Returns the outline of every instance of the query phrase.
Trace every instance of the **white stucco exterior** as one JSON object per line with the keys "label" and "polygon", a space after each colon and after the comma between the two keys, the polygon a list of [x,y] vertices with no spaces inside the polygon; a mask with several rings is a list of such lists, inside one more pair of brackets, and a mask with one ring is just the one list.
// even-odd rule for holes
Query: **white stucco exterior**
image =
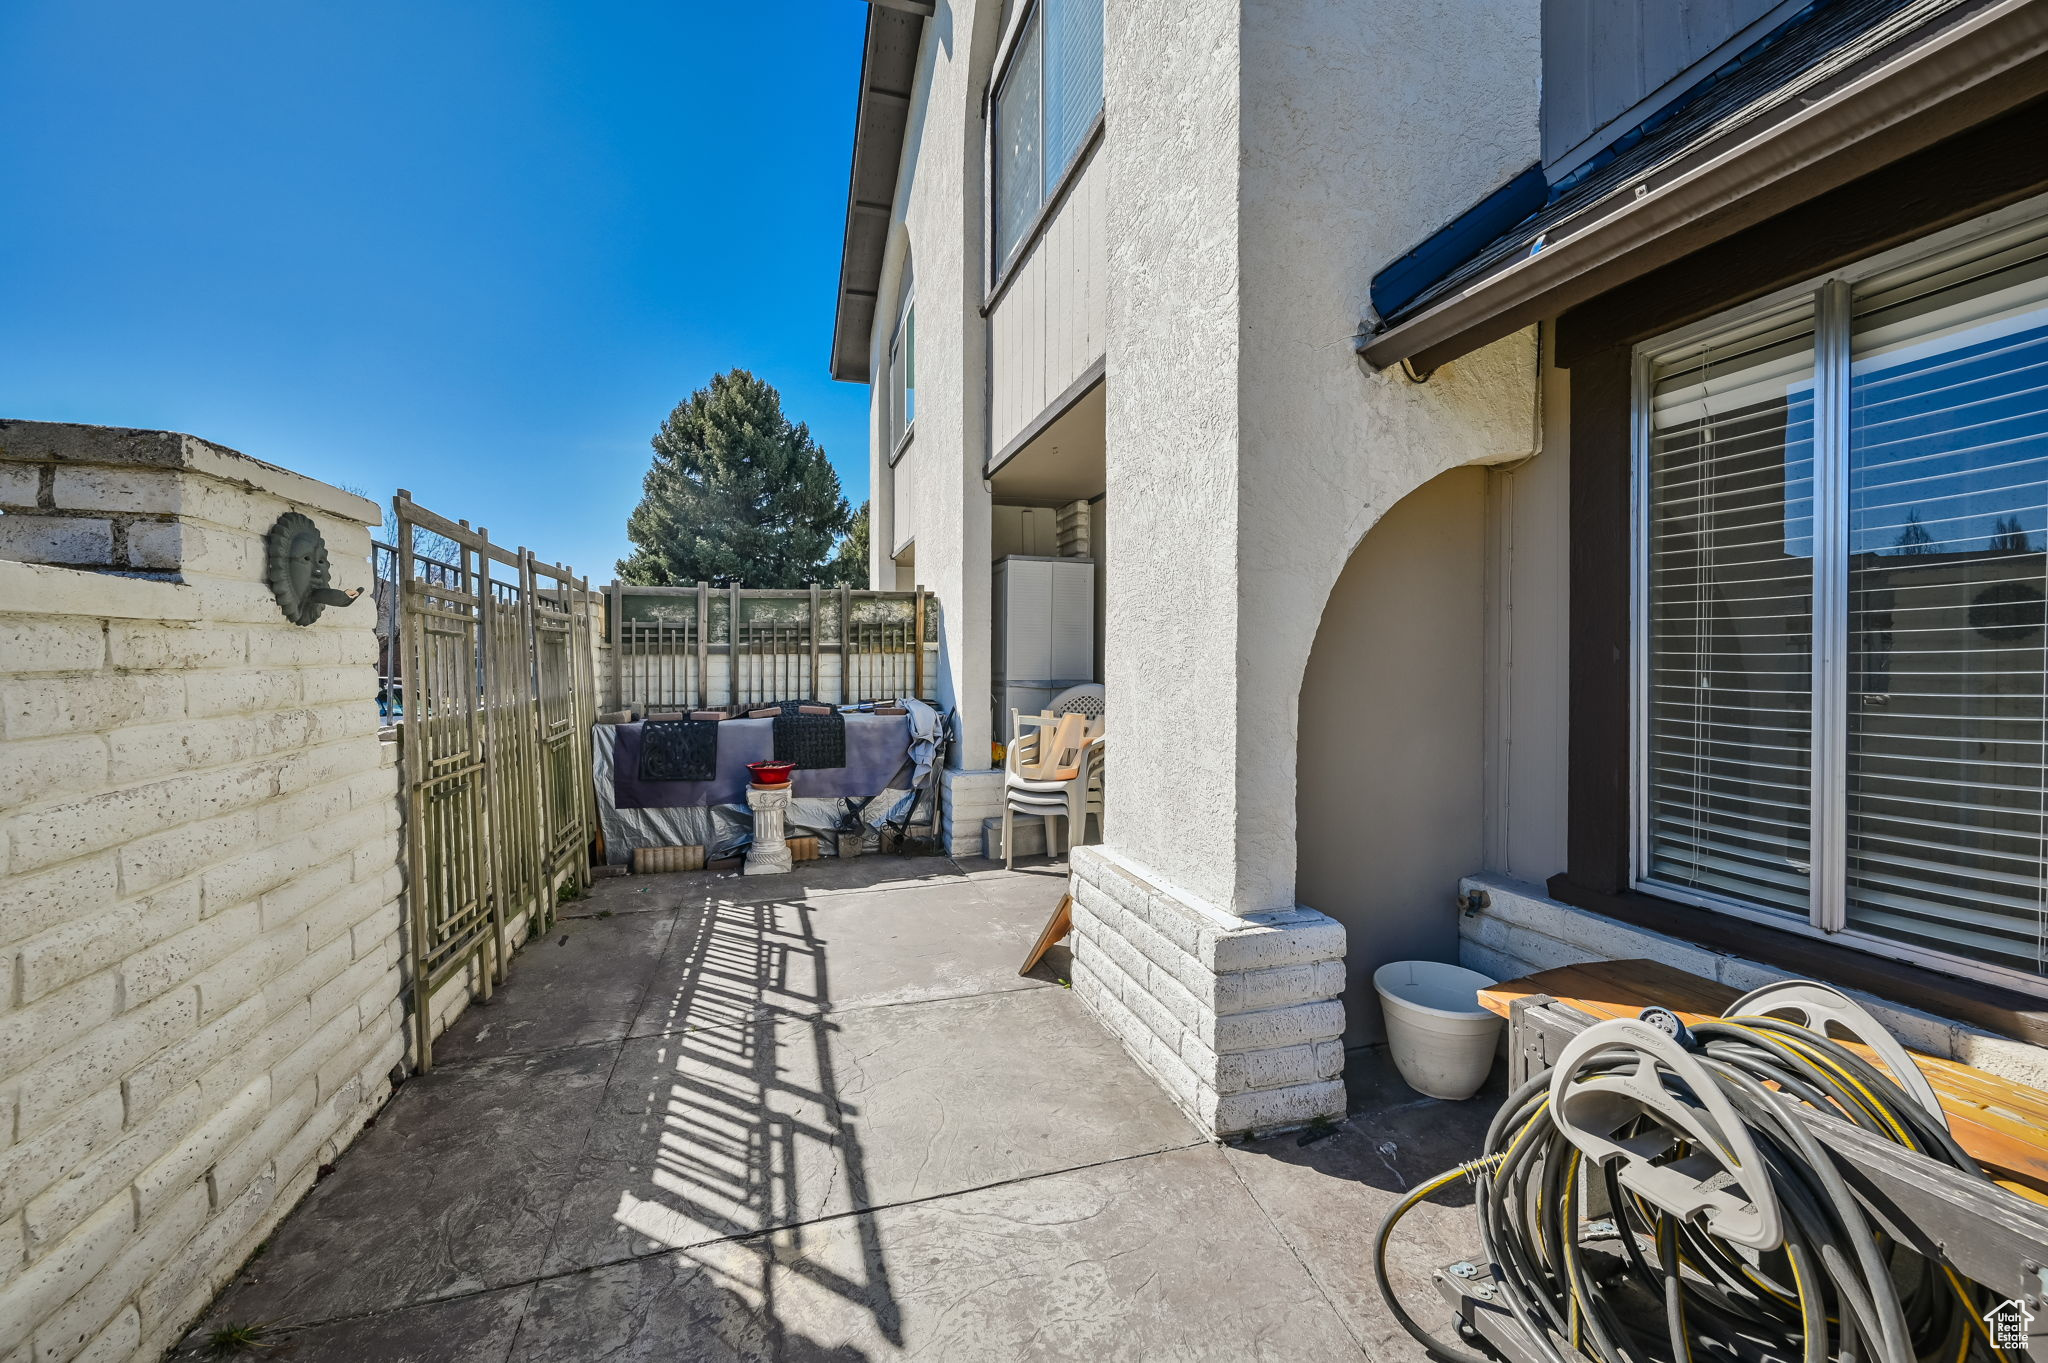
{"label": "white stucco exterior", "polygon": [[[1419,383],[1366,371],[1354,358],[1371,272],[1534,159],[1538,8],[1532,0],[1453,5],[1214,3],[1114,5],[1106,68],[1110,169],[1110,531],[1123,550],[1109,593],[1105,679],[1111,692],[1147,698],[1118,716],[1119,781],[1110,796],[1109,846],[1154,877],[1235,913],[1293,904],[1296,695],[1327,596],[1354,547],[1390,505],[1446,468],[1523,459],[1536,445],[1534,337],[1512,337]],[[1184,717],[1202,714],[1201,742],[1188,744]]]}
{"label": "white stucco exterior", "polygon": [[[1100,335],[1104,471],[1095,506],[1101,540],[1118,543],[1115,571],[1101,573],[1101,673],[1111,699],[1113,761],[1094,913],[1076,956],[1093,1007],[1172,1090],[1177,1072],[1153,1052],[1183,1044],[1129,1019],[1166,1017],[1149,976],[1116,931],[1156,901],[1300,938],[1288,951],[1327,951],[1315,904],[1297,905],[1297,697],[1330,593],[1360,540],[1395,503],[1446,469],[1524,461],[1538,448],[1535,336],[1514,336],[1421,382],[1368,371],[1355,357],[1373,272],[1536,158],[1538,0],[1402,7],[1347,0],[1301,7],[1272,0],[1124,0],[1105,6],[1104,133],[1006,292],[984,318],[983,101],[1002,38],[995,0],[947,5],[926,26],[871,343],[872,372],[883,375],[908,271],[915,274],[918,329],[916,432],[893,466],[885,442],[887,398],[876,386],[874,573],[888,582],[903,563],[944,603],[942,695],[958,708],[957,766],[982,767],[989,740],[991,496],[980,475],[995,446],[1058,415],[1049,408]],[[1206,1124],[1244,1129],[1343,1109],[1341,1085],[1321,1061],[1240,1065],[1229,1082],[1198,1052],[1190,1108]],[[1312,1010],[1271,1029],[1334,1045],[1342,972],[1273,1007]],[[955,779],[948,788],[981,809],[994,787]],[[1474,578],[1487,560],[1486,533],[1473,531]],[[1147,887],[1119,909],[1111,900],[1130,883]],[[1033,315],[1029,328],[1004,313],[1021,301]]]}
{"label": "white stucco exterior", "polygon": [[873,373],[887,374],[887,351],[908,275],[914,279],[917,303],[917,403],[913,438],[895,470],[890,467],[883,401],[872,404],[872,583],[894,588],[898,550],[915,553],[915,579],[936,595],[941,609],[939,702],[958,714],[954,766],[987,767],[990,742],[988,714],[989,668],[988,495],[981,478],[987,435],[979,212],[963,213],[963,205],[980,204],[982,179],[981,97],[998,38],[998,0],[958,0],[925,25],[883,276],[872,353]]}
{"label": "white stucco exterior", "polygon": [[[1073,856],[1075,991],[1203,1128],[1223,1135],[1342,1113],[1341,1053],[1380,1038],[1371,967],[1395,957],[1467,958],[1519,972],[1551,961],[1538,944],[1520,955],[1458,917],[1458,884],[1471,875],[1536,887],[1567,870],[1572,543],[1571,375],[1554,365],[1555,326],[1518,331],[1419,377],[1362,363],[1374,275],[1541,161],[1543,0],[1108,0],[1105,10],[1102,132],[1024,247],[1020,273],[987,301],[984,103],[1003,39],[995,0],[964,0],[927,21],[871,353],[881,374],[909,256],[916,260],[919,340],[916,439],[892,469],[876,428],[876,575],[912,573],[945,603],[944,695],[957,706],[960,740],[946,790],[953,851],[969,851],[977,819],[1000,798],[1000,774],[989,771],[990,554],[1021,537],[991,534],[992,508],[1088,506],[1096,571],[1099,675],[1107,690],[1109,751],[1103,842]],[[1293,973],[1250,985],[1251,955]]]}
{"label": "white stucco exterior", "polygon": [[[1539,885],[1565,869],[1570,615],[1570,376],[1543,361],[1533,327],[1416,377],[1360,362],[1374,274],[1541,159],[1541,0],[1119,0],[1105,5],[1103,130],[991,302],[985,240],[986,97],[1008,23],[996,0],[963,0],[926,22],[870,351],[881,374],[913,259],[919,320],[916,434],[892,467],[876,402],[876,577],[922,581],[944,605],[941,695],[956,709],[959,739],[946,789],[953,850],[966,852],[1001,790],[988,768],[992,506],[1028,503],[1048,473],[982,472],[999,448],[1025,458],[1056,442],[1069,475],[1083,437],[1099,440],[1100,485],[1063,492],[1089,504],[1096,544],[1116,543],[1114,570],[1098,556],[1100,659],[1111,733],[1103,843],[1078,857],[1075,986],[1092,1009],[1209,1130],[1249,1130],[1343,1110],[1331,1048],[1379,1037],[1369,969],[1392,956],[1457,952],[1456,883],[1472,873]],[[1246,993],[1218,982],[1238,940],[1303,966],[1284,991]],[[1101,386],[1075,398],[1099,336]]]}

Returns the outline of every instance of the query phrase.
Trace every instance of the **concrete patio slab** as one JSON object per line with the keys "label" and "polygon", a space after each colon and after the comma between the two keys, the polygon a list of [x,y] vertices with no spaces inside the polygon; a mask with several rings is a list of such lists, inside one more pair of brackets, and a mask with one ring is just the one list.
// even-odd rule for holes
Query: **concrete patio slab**
{"label": "concrete patio slab", "polygon": [[787,1017],[635,1040],[626,1045],[553,1237],[545,1271],[555,1273],[842,1213],[1191,1144],[1199,1136],[1156,1085],[1135,1083],[1130,1059],[1062,990],[1039,988],[902,1007],[874,1008],[810,1018]]}
{"label": "concrete patio slab", "polygon": [[616,1057],[611,1047],[585,1047],[450,1066],[406,1082],[376,1121],[274,1233],[265,1252],[206,1317],[201,1330],[233,1321],[291,1325],[380,1312],[433,1299],[529,1281],[539,1274],[551,1232]]}
{"label": "concrete patio slab", "polygon": [[[409,1082],[186,1338],[187,1353],[228,1322],[272,1327],[257,1356],[320,1363],[751,1359],[1318,1359],[1420,1356],[1380,1306],[1369,1275],[1370,1236],[1402,1187],[1470,1155],[1498,1094],[1461,1106],[1415,1098],[1381,1059],[1363,1055],[1348,1074],[1356,1111],[1334,1135],[1305,1145],[1288,1136],[1228,1150],[1198,1143],[1192,1126],[1064,988],[1062,947],[1027,981],[1013,973],[1065,884],[1055,871],[866,857],[823,879],[801,871],[734,891],[688,876],[606,880],[557,931],[523,950],[495,1004],[468,1011],[441,1041],[437,1071]],[[1403,1226],[1402,1289],[1421,1311],[1435,1309],[1427,1271],[1470,1250],[1469,1208],[1430,1207]]]}
{"label": "concrete patio slab", "polygon": [[691,872],[602,878],[595,882],[590,896],[563,906],[563,917],[592,917],[606,912],[625,913],[708,907],[720,904],[749,904],[774,900],[811,901],[843,893],[951,882],[965,879],[967,873],[950,860],[937,857],[864,856],[853,858],[819,858],[783,875],[746,877],[735,872]]}
{"label": "concrete patio slab", "polygon": [[1041,856],[1018,858],[1013,868],[1006,869],[1001,861],[978,857],[955,858],[954,863],[962,874],[971,880],[1021,886],[1035,884],[1052,886],[1055,899],[1067,890],[1068,868],[1064,857],[1056,860]]}
{"label": "concrete patio slab", "polygon": [[[291,1363],[504,1363],[518,1333],[534,1288],[528,1284],[303,1328],[266,1331],[258,1347],[243,1357],[289,1359]],[[216,1358],[205,1338],[196,1335],[175,1352],[178,1358]]]}
{"label": "concrete patio slab", "polygon": [[[1499,1075],[1477,1098],[1457,1104],[1420,1096],[1401,1082],[1382,1050],[1355,1053],[1345,1078],[1356,1109],[1334,1136],[1303,1146],[1298,1137],[1286,1135],[1225,1150],[1226,1159],[1372,1357],[1382,1360],[1421,1360],[1427,1357],[1387,1311],[1372,1275],[1372,1248],[1380,1224],[1409,1188],[1478,1154],[1488,1124],[1505,1094]],[[1462,1181],[1441,1191],[1402,1220],[1389,1253],[1390,1278],[1404,1306],[1426,1327],[1442,1324],[1441,1337],[1454,1338],[1441,1297],[1429,1279],[1434,1270],[1479,1253],[1479,1239],[1470,1186]]]}
{"label": "concrete patio slab", "polygon": [[1047,981],[1018,977],[1017,966],[1058,900],[1043,904],[1036,896],[996,895],[956,877],[950,883],[914,885],[808,899],[713,905],[680,913],[631,1034],[637,1037],[747,1021],[777,1013],[804,1014],[1038,987]]}
{"label": "concrete patio slab", "polygon": [[623,1039],[638,1016],[678,916],[674,911],[599,919],[562,920],[551,933],[528,944],[513,960],[511,976],[517,987],[501,989],[435,1045],[435,1061],[442,1066],[464,1060]]}
{"label": "concrete patio slab", "polygon": [[540,1284],[512,1356],[517,1363],[600,1358],[618,1363],[666,1363],[670,1360],[847,1360],[910,1357],[939,1360],[1285,1360],[1296,1363],[1358,1358],[1357,1346],[1213,1147],[1204,1147],[1124,1160],[553,1279]]}

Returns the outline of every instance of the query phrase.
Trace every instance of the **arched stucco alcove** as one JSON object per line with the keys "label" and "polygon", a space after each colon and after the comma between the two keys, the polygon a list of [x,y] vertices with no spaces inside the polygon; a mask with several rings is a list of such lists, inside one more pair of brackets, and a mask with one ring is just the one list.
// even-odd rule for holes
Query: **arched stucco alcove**
{"label": "arched stucco alcove", "polygon": [[1380,1010],[1371,986],[1371,972],[1385,961],[1412,958],[1456,960],[1456,880],[1480,867],[1483,859],[1484,533],[1487,473],[1482,467],[1459,467],[1440,474],[1398,501],[1359,542],[1326,601],[1301,684],[1297,749],[1296,898],[1342,922],[1347,930],[1346,1045],[1368,1044],[1382,1038]]}

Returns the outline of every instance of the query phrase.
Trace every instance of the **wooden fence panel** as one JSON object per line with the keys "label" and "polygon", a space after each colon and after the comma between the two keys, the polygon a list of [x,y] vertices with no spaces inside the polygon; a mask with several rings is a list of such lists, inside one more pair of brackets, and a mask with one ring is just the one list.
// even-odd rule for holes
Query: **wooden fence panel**
{"label": "wooden fence panel", "polygon": [[794,699],[814,699],[841,704],[912,696],[935,700],[938,611],[922,588],[905,592],[855,591],[845,588],[768,589],[636,586],[615,582],[606,590],[611,645],[612,707],[654,712],[726,705],[745,706]]}

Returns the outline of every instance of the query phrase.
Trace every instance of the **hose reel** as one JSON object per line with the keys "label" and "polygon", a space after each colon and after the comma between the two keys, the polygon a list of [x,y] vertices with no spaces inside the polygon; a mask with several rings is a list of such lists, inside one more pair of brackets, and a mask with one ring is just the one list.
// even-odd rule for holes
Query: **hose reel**
{"label": "hose reel", "polygon": [[1724,1011],[1724,1017],[1766,1017],[1790,1014],[1798,1025],[1827,1037],[1830,1024],[1849,1033],[1851,1039],[1873,1049],[1894,1081],[1947,1131],[1947,1118],[1931,1085],[1911,1056],[1890,1031],[1846,995],[1829,986],[1812,981],[1790,980],[1767,985],[1742,996]]}
{"label": "hose reel", "polygon": [[[1682,1221],[1699,1222],[1716,1237],[1759,1250],[1779,1249],[1784,1240],[1780,1209],[1762,1159],[1740,1118],[1703,1067],[1664,1031],[1637,1019],[1613,1019],[1596,1024],[1572,1040],[1551,1075],[1550,1116],[1561,1134],[1601,1168],[1614,1167],[1621,1186]],[[1611,1058],[1617,1051],[1625,1057],[1617,1066]]]}
{"label": "hose reel", "polygon": [[[1506,1311],[1515,1327],[1479,1332],[1461,1318],[1461,1341],[1514,1363],[1691,1363],[1796,1360],[1807,1363],[1963,1363],[1971,1358],[2017,1363],[2018,1355],[1996,1349],[1980,1316],[1993,1303],[1946,1263],[1890,1238],[1800,1111],[1814,1108],[1979,1179],[1984,1173],[1953,1139],[1933,1088],[1887,1029],[1839,991],[1812,982],[1787,982],[1745,994],[1721,1018],[1687,1026],[1668,1009],[1594,1023],[1566,1042],[1553,1068],[1517,1086],[1493,1120],[1481,1156],[1411,1190],[1381,1226],[1373,1258],[1381,1296],[1410,1335],[1446,1363],[1482,1363],[1475,1351],[1431,1335],[1395,1299],[1385,1271],[1390,1236],[1409,1209],[1461,1177],[1472,1180],[1486,1262],[1484,1285],[1446,1291]],[[1875,1064],[1828,1033],[1835,1032],[1866,1046]]]}

